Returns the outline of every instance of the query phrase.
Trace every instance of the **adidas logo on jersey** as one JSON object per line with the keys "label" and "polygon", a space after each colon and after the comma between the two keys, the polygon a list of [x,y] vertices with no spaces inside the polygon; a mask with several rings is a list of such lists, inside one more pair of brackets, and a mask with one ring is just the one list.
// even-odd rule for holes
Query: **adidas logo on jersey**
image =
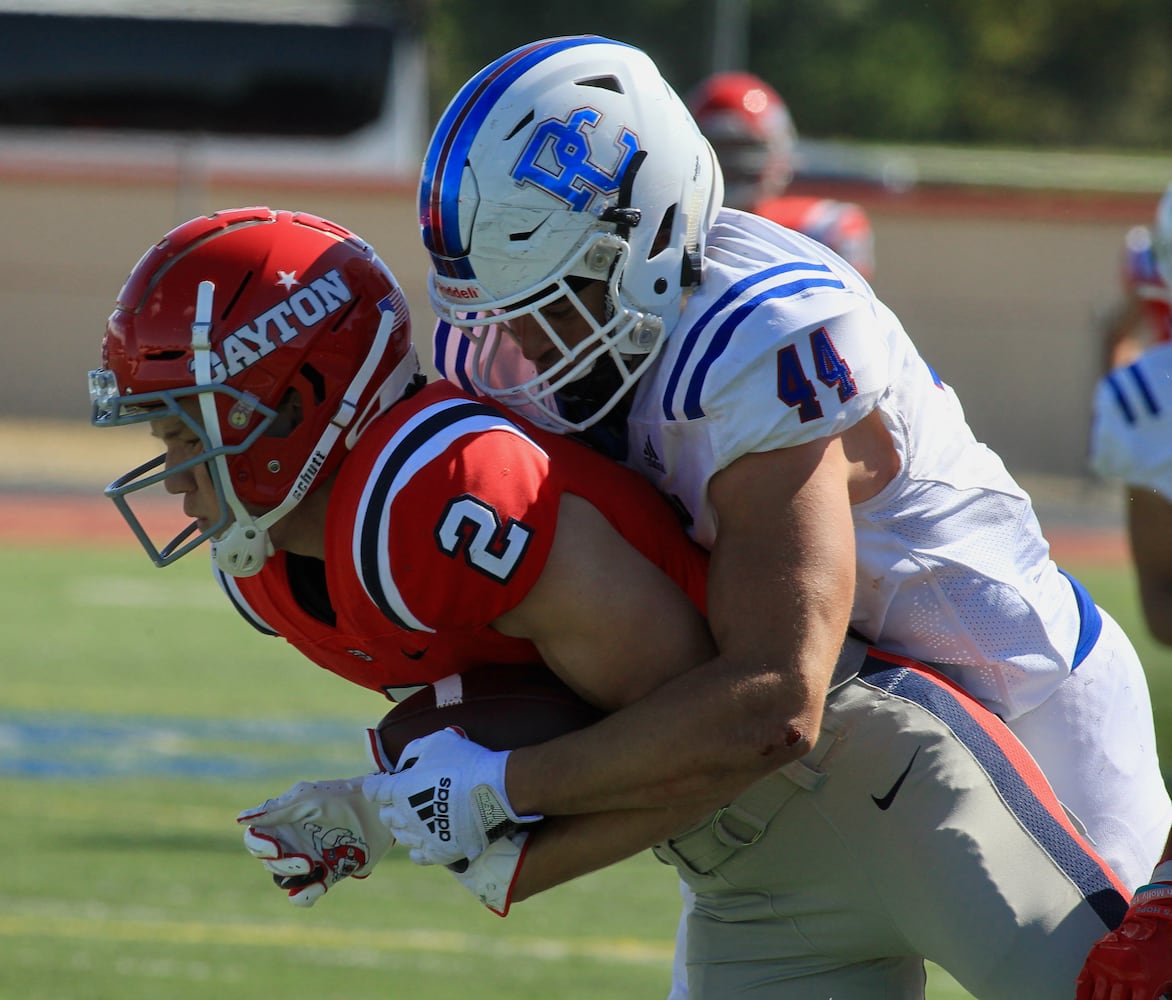
{"label": "adidas logo on jersey", "polygon": [[428,830],[442,841],[447,842],[451,840],[449,806],[451,779],[446,777],[440,780],[438,784],[409,796],[408,801]]}
{"label": "adidas logo on jersey", "polygon": [[662,474],[666,472],[665,466],[660,459],[649,437],[645,441],[643,453],[644,464]]}

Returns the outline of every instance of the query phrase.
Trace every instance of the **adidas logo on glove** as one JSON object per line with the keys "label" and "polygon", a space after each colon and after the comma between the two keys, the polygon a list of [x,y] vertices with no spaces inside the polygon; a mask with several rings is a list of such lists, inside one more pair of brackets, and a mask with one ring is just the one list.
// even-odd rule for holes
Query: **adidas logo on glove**
{"label": "adidas logo on glove", "polygon": [[451,840],[449,806],[451,779],[444,776],[436,785],[409,796],[408,801],[428,830],[442,841],[447,842]]}

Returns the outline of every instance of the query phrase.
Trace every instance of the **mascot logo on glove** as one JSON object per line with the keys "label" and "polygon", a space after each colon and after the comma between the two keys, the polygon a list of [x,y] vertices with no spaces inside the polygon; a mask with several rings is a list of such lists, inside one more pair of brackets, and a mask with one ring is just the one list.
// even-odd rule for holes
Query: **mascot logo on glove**
{"label": "mascot logo on glove", "polygon": [[367,864],[369,853],[367,845],[363,839],[347,828],[337,827],[324,832],[320,826],[307,825],[306,829],[310,834],[322,860],[333,874],[334,882],[352,875]]}

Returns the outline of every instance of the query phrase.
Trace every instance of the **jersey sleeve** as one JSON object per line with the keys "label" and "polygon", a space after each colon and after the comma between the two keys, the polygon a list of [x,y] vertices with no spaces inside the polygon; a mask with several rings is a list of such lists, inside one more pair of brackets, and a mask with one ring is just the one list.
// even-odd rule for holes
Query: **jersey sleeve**
{"label": "jersey sleeve", "polygon": [[731,329],[713,345],[713,360],[704,378],[700,399],[703,414],[711,420],[710,433],[719,468],[742,454],[795,446],[846,431],[873,409],[890,383],[892,358],[886,324],[893,320],[871,300],[853,291],[815,287],[812,295],[786,286],[802,284],[800,276],[778,287],[767,288],[765,297],[746,304],[740,317],[734,308],[725,320]]}
{"label": "jersey sleeve", "polygon": [[1172,345],[1165,344],[1148,350],[1136,362],[1113,370],[1100,379],[1094,395],[1090,444],[1090,466],[1101,477],[1120,480],[1134,486],[1152,488],[1172,500]]}
{"label": "jersey sleeve", "polygon": [[552,545],[561,491],[545,451],[516,424],[488,406],[469,402],[446,411],[433,428],[422,424],[389,444],[373,469],[356,518],[353,539],[354,564],[366,592],[388,618],[407,629],[424,631],[482,627],[521,602],[540,575]]}

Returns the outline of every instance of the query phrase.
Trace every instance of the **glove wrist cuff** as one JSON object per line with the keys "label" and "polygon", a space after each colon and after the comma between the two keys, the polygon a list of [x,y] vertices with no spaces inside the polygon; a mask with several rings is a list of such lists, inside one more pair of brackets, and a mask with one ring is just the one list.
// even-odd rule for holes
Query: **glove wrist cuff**
{"label": "glove wrist cuff", "polygon": [[507,762],[512,751],[498,751],[492,755],[486,780],[472,788],[473,799],[486,839],[490,842],[513,831],[520,825],[539,821],[544,817],[539,814],[521,816],[516,813],[508,799],[506,784]]}
{"label": "glove wrist cuff", "polygon": [[1132,901],[1132,905],[1143,905],[1160,902],[1172,903],[1172,883],[1158,882],[1160,883],[1151,883],[1140,887],[1135,891]]}

